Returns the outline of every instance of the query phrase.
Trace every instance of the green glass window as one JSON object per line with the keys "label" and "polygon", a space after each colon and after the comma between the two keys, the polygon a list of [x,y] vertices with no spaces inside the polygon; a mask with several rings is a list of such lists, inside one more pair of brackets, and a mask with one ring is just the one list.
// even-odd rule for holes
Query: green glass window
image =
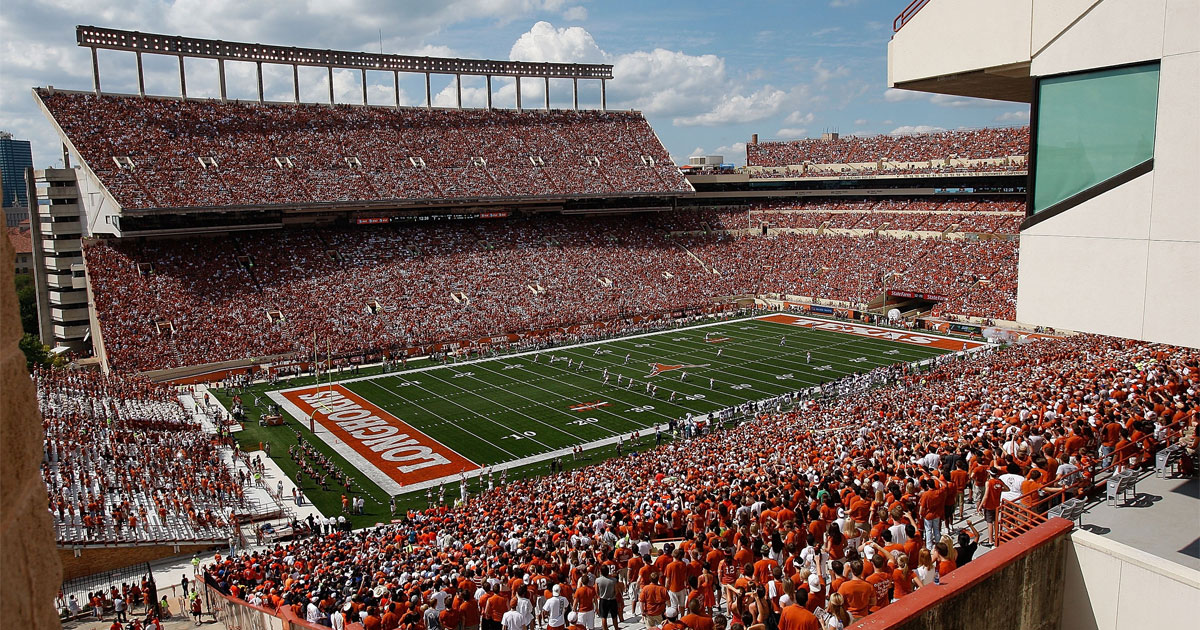
{"label": "green glass window", "polygon": [[1076,194],[1084,191],[1153,157],[1158,93],[1159,63],[1148,64],[1047,78],[1039,81],[1035,148],[1033,213],[1037,213]]}

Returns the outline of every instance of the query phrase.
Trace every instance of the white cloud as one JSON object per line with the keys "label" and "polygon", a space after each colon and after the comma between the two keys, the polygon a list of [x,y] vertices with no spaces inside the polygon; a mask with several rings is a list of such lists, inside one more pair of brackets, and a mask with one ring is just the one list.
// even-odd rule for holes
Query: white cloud
{"label": "white cloud", "polygon": [[532,26],[530,30],[519,37],[510,50],[509,58],[513,60],[545,62],[608,63],[608,55],[598,46],[589,32],[581,27],[576,26],[556,29],[550,22],[540,21]]}
{"label": "white cloud", "polygon": [[806,114],[801,114],[801,112],[797,110],[788,115],[784,120],[785,123],[794,124],[807,124],[811,123],[815,120],[815,116],[813,112],[810,112]]}
{"label": "white cloud", "polygon": [[864,126],[869,122],[866,118],[855,119],[854,124],[857,126]]}
{"label": "white cloud", "polygon": [[703,147],[696,146],[690,153],[688,157],[693,157],[698,156],[705,155]]}
{"label": "white cloud", "polygon": [[1030,121],[1030,114],[1028,110],[1020,110],[1018,111],[1006,112],[998,116],[994,119],[996,122],[1017,123],[1022,123]]}
{"label": "white cloud", "polygon": [[587,9],[581,6],[575,6],[569,8],[562,13],[563,19],[570,21],[579,22],[585,21],[588,17],[588,13]]}
{"label": "white cloud", "polygon": [[736,94],[727,94],[711,111],[694,116],[680,117],[673,119],[674,124],[684,126],[714,126],[735,123],[742,123],[758,121],[771,117],[783,106],[786,93],[768,85],[747,96]]}
{"label": "white cloud", "polygon": [[746,142],[737,142],[730,145],[718,146],[710,155],[719,155],[723,156],[724,162],[739,165],[744,165],[746,158]]}
{"label": "white cloud", "polygon": [[862,0],[831,0],[829,4],[830,7],[838,8],[842,8],[851,7],[857,5]]}
{"label": "white cloud", "polygon": [[811,69],[815,76],[815,81],[820,84],[826,83],[832,80],[848,76],[851,71],[846,67],[841,65],[837,65],[831,68],[827,66],[823,58],[819,58],[813,65]]}
{"label": "white cloud", "polygon": [[899,135],[923,134],[947,131],[942,127],[926,125],[907,125],[894,128],[888,134]]}
{"label": "white cloud", "polygon": [[889,88],[882,94],[885,101],[894,103],[899,102],[921,100],[927,99],[929,95],[927,93]]}
{"label": "white cloud", "polygon": [[797,139],[805,137],[808,130],[805,128],[782,128],[777,131],[775,135],[776,138],[787,139]]}
{"label": "white cloud", "polygon": [[[577,26],[558,28],[548,22],[539,21],[517,39],[510,52],[510,58],[516,60],[565,62],[608,63],[614,66],[614,79],[607,84],[607,100],[610,108],[633,108],[650,115],[671,116],[673,124],[681,126],[713,126],[762,120],[777,114],[791,97],[788,93],[768,85],[751,92],[741,81],[736,81],[727,74],[724,59],[713,54],[695,55],[659,48],[614,55],[602,50],[587,29]],[[522,88],[523,101],[527,91],[524,82]]]}

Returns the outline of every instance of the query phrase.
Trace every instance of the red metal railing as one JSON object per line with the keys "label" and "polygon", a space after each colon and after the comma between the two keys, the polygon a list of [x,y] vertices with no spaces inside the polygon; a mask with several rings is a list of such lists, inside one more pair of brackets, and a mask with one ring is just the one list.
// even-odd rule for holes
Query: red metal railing
{"label": "red metal railing", "polygon": [[[1077,481],[1059,491],[1055,491],[1027,502],[1037,491],[1024,494],[1013,501],[1002,501],[997,515],[997,544],[1002,544],[1047,521],[1044,515],[1050,502],[1070,498],[1086,498],[1098,489],[1103,489],[1108,479],[1117,468],[1128,467],[1128,461],[1114,457],[1110,465],[1102,467],[1096,461],[1072,474],[1079,476]],[[1160,448],[1167,446],[1181,433],[1175,429],[1183,425],[1178,421],[1166,427],[1166,438],[1162,444],[1155,444]],[[1154,434],[1149,434],[1132,443],[1132,447],[1139,456],[1143,455],[1147,441],[1154,439]],[[1044,486],[1054,486],[1061,476],[1044,482]],[[1145,453],[1147,460],[1153,462],[1154,453]]]}
{"label": "red metal railing", "polygon": [[914,16],[930,1],[928,0],[913,0],[895,19],[893,23],[893,31],[897,32]]}

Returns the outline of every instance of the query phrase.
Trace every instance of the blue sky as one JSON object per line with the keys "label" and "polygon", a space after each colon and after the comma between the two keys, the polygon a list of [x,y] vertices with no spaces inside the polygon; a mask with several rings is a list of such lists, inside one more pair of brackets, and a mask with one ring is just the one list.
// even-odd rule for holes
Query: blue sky
{"label": "blue sky", "polygon": [[[55,136],[31,99],[29,87],[50,85],[70,89],[91,89],[89,52],[74,45],[75,23],[241,41],[378,52],[481,58],[611,63],[615,77],[608,87],[608,107],[642,109],[677,162],[697,154],[723,154],[734,163],[744,162],[744,143],[756,132],[761,140],[812,137],[826,130],[869,134],[1027,123],[1027,105],[894,91],[886,88],[886,47],[893,19],[909,0],[806,0],[754,2],[653,2],[565,0],[306,0],[279,1],[227,0],[7,0],[0,9],[0,128],[33,142],[35,165],[52,167],[59,159]],[[137,92],[132,54],[101,52],[101,75],[105,91]],[[147,91],[154,94],[179,94],[175,59],[146,57]],[[217,95],[215,61],[188,61],[189,96]],[[268,67],[264,77],[268,99],[291,100],[291,68]],[[252,65],[228,64],[230,97],[255,97]],[[301,71],[302,100],[326,99],[326,76],[319,68]],[[342,71],[333,84],[339,101],[358,102],[361,92],[358,72]],[[391,74],[367,75],[371,103],[391,104]],[[464,105],[482,105],[486,97],[482,78],[464,80]],[[423,80],[415,76],[401,83],[403,103],[423,104]],[[449,77],[433,78],[434,103],[453,105],[453,84]],[[514,101],[511,80],[493,81],[494,103],[508,106]],[[530,80],[521,85],[525,107],[542,103],[542,82]],[[552,106],[570,106],[570,82],[551,83]],[[580,106],[599,105],[599,85],[583,83]]]}

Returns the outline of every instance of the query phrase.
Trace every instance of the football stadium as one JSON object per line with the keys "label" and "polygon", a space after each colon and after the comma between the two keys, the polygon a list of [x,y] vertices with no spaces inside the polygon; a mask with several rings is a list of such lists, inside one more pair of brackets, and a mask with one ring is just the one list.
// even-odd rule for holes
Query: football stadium
{"label": "football stadium", "polygon": [[24,86],[53,135],[58,166],[4,166],[4,199],[23,199],[3,246],[19,292],[3,301],[4,603],[13,627],[157,630],[201,625],[240,630],[591,630],[1092,629],[1184,626],[1200,614],[1200,215],[1193,190],[1200,143],[1200,4],[1193,0],[916,0],[897,6],[887,43],[885,99],[963,105],[981,101],[1026,104],[1030,113],[994,125],[884,133],[752,134],[734,155],[672,156],[657,109],[629,109],[621,72],[640,71],[619,55],[528,61],[403,54],[375,52],[296,46],[280,29],[268,43],[76,25],[74,84]]}

